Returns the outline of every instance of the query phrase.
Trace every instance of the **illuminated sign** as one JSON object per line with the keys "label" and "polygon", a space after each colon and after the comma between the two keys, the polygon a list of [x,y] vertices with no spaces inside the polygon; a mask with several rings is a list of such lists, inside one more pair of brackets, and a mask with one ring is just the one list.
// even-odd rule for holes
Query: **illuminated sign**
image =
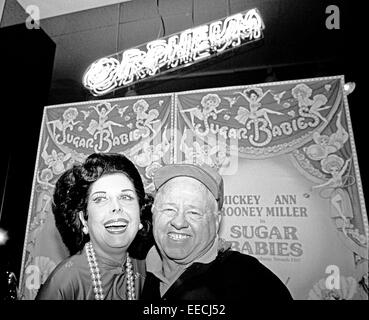
{"label": "illuminated sign", "polygon": [[252,9],[237,14],[168,36],[100,59],[91,64],[83,76],[83,84],[94,96],[101,96],[119,88],[125,87],[140,81],[177,68],[187,66],[201,60],[253,41],[261,39],[264,26],[262,19],[257,9]]}

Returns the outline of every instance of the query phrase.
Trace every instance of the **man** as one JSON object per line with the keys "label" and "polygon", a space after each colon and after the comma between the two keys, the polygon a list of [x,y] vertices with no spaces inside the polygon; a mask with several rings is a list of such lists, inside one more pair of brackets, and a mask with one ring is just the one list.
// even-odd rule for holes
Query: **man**
{"label": "man", "polygon": [[162,299],[170,301],[185,300],[248,300],[292,300],[290,293],[278,277],[260,263],[255,258],[224,248],[218,237],[224,193],[223,188],[223,178],[213,169],[206,165],[198,166],[190,164],[175,164],[159,168],[154,177],[154,183],[157,191],[153,207],[153,231],[156,245],[150,249],[147,258],[147,274],[142,295],[143,299],[157,300]]}

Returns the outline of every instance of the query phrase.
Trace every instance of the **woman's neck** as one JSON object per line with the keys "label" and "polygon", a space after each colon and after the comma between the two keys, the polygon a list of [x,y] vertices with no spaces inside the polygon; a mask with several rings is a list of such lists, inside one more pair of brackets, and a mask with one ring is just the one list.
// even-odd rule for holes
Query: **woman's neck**
{"label": "woman's neck", "polygon": [[127,252],[126,248],[113,248],[107,249],[109,248],[104,248],[104,249],[94,241],[91,241],[92,244],[95,251],[96,255],[106,259],[115,261],[121,264],[125,262],[126,260]]}

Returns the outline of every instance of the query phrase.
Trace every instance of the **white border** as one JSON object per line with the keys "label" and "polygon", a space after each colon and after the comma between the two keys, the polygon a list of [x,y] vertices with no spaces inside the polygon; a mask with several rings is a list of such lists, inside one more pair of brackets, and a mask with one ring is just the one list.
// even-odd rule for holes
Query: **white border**
{"label": "white border", "polygon": [[293,84],[303,82],[321,81],[328,80],[330,80],[341,79],[345,77],[342,75],[339,75],[335,76],[329,76],[325,77],[311,78],[292,80],[280,81],[274,82],[270,82],[255,84],[242,85],[236,86],[220,87],[214,88],[193,90],[178,92],[174,93],[177,95],[181,95],[193,93],[210,92],[217,91],[230,90],[253,87],[261,87],[277,85],[288,84]]}
{"label": "white border", "polygon": [[[359,196],[362,212],[363,223],[364,223],[365,234],[367,238],[367,246],[368,244],[368,238],[369,232],[367,214],[365,203],[364,195],[362,185],[359,166],[358,161],[357,153],[356,152],[356,148],[352,126],[349,110],[347,95],[343,91],[343,96],[344,104],[346,115],[348,129],[350,138],[350,142],[351,146],[354,165],[355,175],[357,180],[357,184]],[[344,85],[344,76],[342,76],[341,81],[342,89]]]}

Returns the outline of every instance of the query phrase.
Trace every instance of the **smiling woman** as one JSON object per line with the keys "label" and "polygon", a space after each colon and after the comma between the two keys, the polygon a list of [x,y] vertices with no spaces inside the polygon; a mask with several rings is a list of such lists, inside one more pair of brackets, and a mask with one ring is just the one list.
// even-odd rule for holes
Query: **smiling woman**
{"label": "smiling woman", "polygon": [[133,163],[121,154],[93,154],[81,165],[77,165],[65,172],[58,180],[54,195],[53,208],[56,224],[64,242],[72,256],[61,262],[55,269],[41,288],[36,299],[95,300],[133,300],[139,297],[145,275],[144,261],[135,258],[144,258],[146,251],[152,244],[150,214],[151,200],[145,193],[140,175]]}

